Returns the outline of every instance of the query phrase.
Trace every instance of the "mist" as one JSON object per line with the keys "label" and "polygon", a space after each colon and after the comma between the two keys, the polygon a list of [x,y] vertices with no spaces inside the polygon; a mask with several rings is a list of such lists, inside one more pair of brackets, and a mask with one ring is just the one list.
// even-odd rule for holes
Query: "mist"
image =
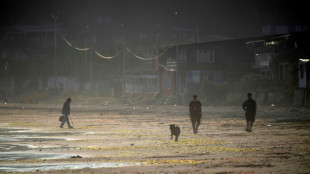
{"label": "mist", "polygon": [[[271,1],[263,0],[148,0],[44,0],[4,0],[1,6],[0,17],[0,121],[0,152],[5,155],[0,166],[0,171],[11,172],[44,171],[61,172],[62,170],[73,171],[74,165],[60,163],[70,159],[80,172],[103,172],[106,167],[109,174],[115,168],[118,172],[138,172],[197,173],[220,172],[237,173],[250,172],[302,173],[310,168],[307,164],[309,151],[307,143],[309,130],[310,82],[309,46],[310,41],[307,2],[301,1],[275,0]],[[291,164],[290,160],[296,161],[299,156],[298,164]],[[9,164],[16,159],[16,166]],[[163,166],[162,172],[156,166]],[[263,155],[256,160],[256,155]],[[42,163],[46,159],[48,165]]]}

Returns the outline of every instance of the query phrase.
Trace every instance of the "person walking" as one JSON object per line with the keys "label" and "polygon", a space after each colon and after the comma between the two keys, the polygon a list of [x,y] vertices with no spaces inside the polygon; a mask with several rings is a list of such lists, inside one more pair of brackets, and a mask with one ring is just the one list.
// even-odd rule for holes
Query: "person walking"
{"label": "person walking", "polygon": [[194,134],[198,134],[198,128],[200,124],[202,116],[201,102],[198,100],[197,99],[197,95],[193,95],[193,99],[189,104],[189,114],[191,121]]}
{"label": "person walking", "polygon": [[242,107],[245,112],[245,115],[247,127],[245,130],[248,132],[252,132],[252,128],[253,124],[255,121],[257,106],[256,101],[252,99],[252,94],[250,93],[247,94],[248,99],[249,100],[247,100],[243,103]]}
{"label": "person walking", "polygon": [[68,128],[73,128],[70,124],[69,118],[70,112],[70,108],[71,98],[67,98],[66,102],[63,104],[62,113],[63,115],[64,113],[64,119],[63,119],[61,124],[60,127],[61,128],[63,128],[63,126],[65,123],[66,122],[67,122]]}

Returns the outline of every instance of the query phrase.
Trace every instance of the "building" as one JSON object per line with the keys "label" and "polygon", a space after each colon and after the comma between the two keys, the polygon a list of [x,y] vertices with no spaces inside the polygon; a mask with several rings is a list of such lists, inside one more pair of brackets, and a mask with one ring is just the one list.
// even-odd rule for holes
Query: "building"
{"label": "building", "polygon": [[255,64],[253,68],[257,70],[259,74],[261,79],[276,81],[280,82],[287,85],[291,85],[295,90],[294,99],[294,103],[307,103],[306,100],[309,100],[309,94],[308,90],[310,85],[309,78],[309,73],[310,69],[309,67],[310,45],[310,33],[307,31],[303,31],[301,32],[296,32],[284,34],[266,36],[255,39],[246,43],[247,47],[251,50],[253,55],[255,55]]}
{"label": "building", "polygon": [[[177,45],[170,48],[164,55],[159,58],[159,83],[163,85],[160,89],[160,93],[164,96],[173,94],[178,97],[178,102],[183,103],[190,98],[194,94],[198,94],[209,93],[206,95],[214,95],[211,97],[216,97],[214,92],[210,91],[205,91],[208,85],[219,85],[231,80],[241,78],[244,74],[253,73],[252,65],[254,64],[254,58],[251,51],[246,48],[246,41],[250,40],[250,38],[245,38],[243,39],[234,39],[210,42]],[[163,78],[170,72],[171,76],[168,76],[175,85],[168,85],[171,88],[168,93],[164,87],[167,83],[167,78]],[[173,59],[177,67],[171,69],[167,68]]]}
{"label": "building", "polygon": [[[38,84],[37,88],[42,88],[42,79],[38,79],[45,73],[37,73],[29,70],[35,68],[38,72],[40,68],[38,64],[46,60],[48,56],[46,50],[54,45],[54,26],[52,25],[35,26],[29,25],[14,25],[10,27],[2,28],[1,27],[0,49],[0,62],[1,68],[0,72],[1,78],[1,84],[6,88],[1,88],[1,92],[11,95],[15,93],[20,93],[24,89],[31,87],[34,83]],[[30,74],[32,72],[35,74]]]}

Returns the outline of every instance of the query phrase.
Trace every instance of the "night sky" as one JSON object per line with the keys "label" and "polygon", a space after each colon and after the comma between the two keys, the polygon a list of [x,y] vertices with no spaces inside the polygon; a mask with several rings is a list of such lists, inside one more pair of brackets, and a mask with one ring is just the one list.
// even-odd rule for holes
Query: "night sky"
{"label": "night sky", "polygon": [[58,22],[70,31],[78,30],[82,26],[95,24],[98,16],[103,20],[108,20],[110,25],[117,25],[123,22],[129,27],[142,31],[151,26],[160,26],[164,27],[176,22],[176,18],[174,13],[177,9],[180,13],[180,20],[186,21],[198,25],[202,34],[215,34],[227,36],[256,35],[261,31],[261,26],[272,24],[280,25],[285,24],[309,24],[306,20],[307,6],[305,1],[271,0],[100,0],[6,0],[1,2],[1,26],[8,26],[16,24],[39,25],[53,22],[51,14],[59,11],[59,15]]}

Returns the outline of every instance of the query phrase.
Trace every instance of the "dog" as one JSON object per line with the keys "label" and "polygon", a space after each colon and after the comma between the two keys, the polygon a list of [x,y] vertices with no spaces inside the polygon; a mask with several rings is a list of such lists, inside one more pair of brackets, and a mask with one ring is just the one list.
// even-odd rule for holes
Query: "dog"
{"label": "dog", "polygon": [[173,138],[173,134],[175,137],[175,141],[178,141],[178,137],[179,137],[181,130],[180,132],[180,127],[174,124],[170,124],[171,136],[171,141]]}

